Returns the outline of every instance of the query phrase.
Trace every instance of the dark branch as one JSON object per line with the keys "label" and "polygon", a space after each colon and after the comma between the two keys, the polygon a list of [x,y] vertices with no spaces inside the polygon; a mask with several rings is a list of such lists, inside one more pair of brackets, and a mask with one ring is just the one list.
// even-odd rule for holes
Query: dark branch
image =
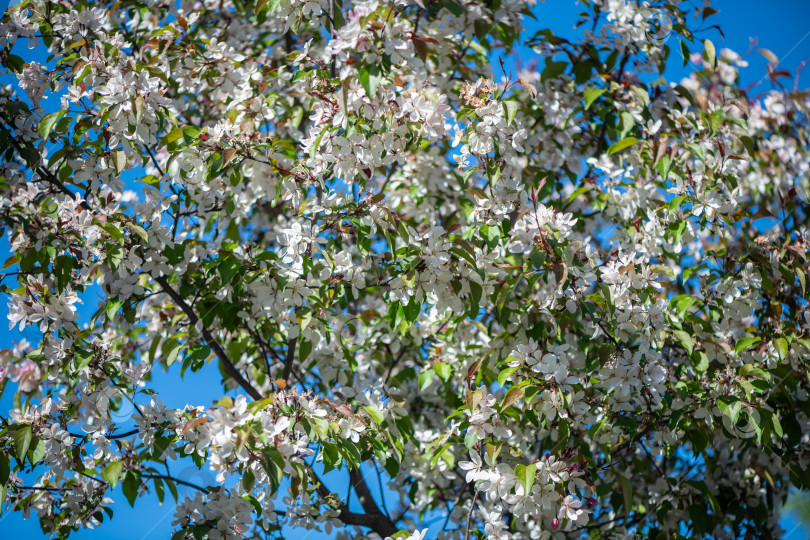
{"label": "dark branch", "polygon": [[196,489],[206,494],[210,492],[207,488],[194,484],[184,480],[173,477],[168,475],[152,474],[146,474],[141,476],[142,478],[151,479],[160,479],[169,481],[189,487]]}
{"label": "dark branch", "polygon": [[[392,520],[380,512],[359,472],[350,471],[350,480],[366,513],[362,514],[351,512],[345,504],[340,502],[337,508],[340,512],[339,518],[344,524],[366,527],[383,537],[389,537],[396,533],[398,529]],[[337,496],[331,493],[314,471],[310,471],[317,485],[317,490],[320,497],[326,502],[339,500]]]}
{"label": "dark branch", "polygon": [[289,381],[291,374],[295,355],[297,339],[291,338],[288,342],[287,352],[285,360],[283,375],[282,377],[284,381]]}
{"label": "dark branch", "polygon": [[[224,350],[214,338],[206,327],[202,326],[201,332],[203,337],[222,364],[228,375],[236,381],[240,387],[244,389],[247,394],[255,400],[259,400],[263,397],[241,374],[230,360]],[[162,276],[154,279],[162,288],[183,311],[189,319],[192,326],[196,326],[199,318],[192,308],[185,301],[170,285],[166,277]]]}

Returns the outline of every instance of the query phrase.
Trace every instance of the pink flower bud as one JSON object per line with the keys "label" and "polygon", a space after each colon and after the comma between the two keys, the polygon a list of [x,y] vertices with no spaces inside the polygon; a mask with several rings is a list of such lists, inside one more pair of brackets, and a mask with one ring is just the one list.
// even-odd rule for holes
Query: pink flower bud
{"label": "pink flower bud", "polygon": [[555,517],[552,521],[552,528],[553,530],[557,530],[559,527],[559,519]]}

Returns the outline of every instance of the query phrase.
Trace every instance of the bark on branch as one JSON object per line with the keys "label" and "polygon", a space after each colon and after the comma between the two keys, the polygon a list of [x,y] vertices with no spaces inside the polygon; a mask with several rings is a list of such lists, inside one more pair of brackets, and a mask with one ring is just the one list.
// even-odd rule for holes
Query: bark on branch
{"label": "bark on branch", "polygon": [[[212,335],[208,329],[203,325],[201,329],[202,336],[208,344],[222,364],[227,374],[237,382],[242,389],[255,400],[259,400],[263,398],[262,394],[257,391],[241,374],[230,360],[224,350]],[[162,288],[182,310],[189,319],[192,326],[196,326],[199,318],[190,305],[184,300],[180,294],[171,287],[166,277],[162,276],[154,279]]]}
{"label": "bark on branch", "polygon": [[[352,512],[344,503],[340,502],[338,508],[340,512],[339,518],[344,524],[366,527],[384,537],[392,536],[399,530],[392,520],[380,511],[360,471],[350,471],[350,480],[365,513]],[[201,329],[202,336],[214,352],[224,367],[226,372],[254,399],[261,399],[262,395],[241,375],[217,341],[213,337],[208,329],[203,325]],[[199,318],[193,309],[169,283],[166,277],[162,276],[154,279],[184,313],[195,327]],[[328,501],[339,500],[325,485],[315,473],[311,472],[317,484],[317,490],[321,498]],[[292,364],[290,357],[294,357],[295,343],[292,339],[288,349],[288,356],[285,368],[285,373]]]}
{"label": "bark on branch", "polygon": [[[361,514],[352,511],[341,501],[338,508],[341,514],[337,517],[345,524],[366,527],[383,537],[389,537],[396,533],[398,529],[392,520],[380,511],[369,490],[360,472],[350,470],[350,480],[357,494],[365,513]],[[335,495],[331,493],[314,471],[310,471],[317,483],[317,490],[321,498],[325,500],[339,500]]]}
{"label": "bark on branch", "polygon": [[285,382],[289,382],[292,370],[295,355],[297,339],[291,338],[288,342],[283,374],[282,377]]}

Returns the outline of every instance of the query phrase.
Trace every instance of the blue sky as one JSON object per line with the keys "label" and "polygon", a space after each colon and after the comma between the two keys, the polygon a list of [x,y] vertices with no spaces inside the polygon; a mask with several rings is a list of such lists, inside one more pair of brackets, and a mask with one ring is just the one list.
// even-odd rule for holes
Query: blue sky
{"label": "blue sky", "polygon": [[[721,12],[709,20],[721,26],[725,35],[724,41],[715,29],[701,34],[699,39],[710,38],[718,48],[728,47],[743,55],[749,48],[749,38],[758,38],[757,48],[769,48],[780,60],[780,67],[793,72],[802,61],[810,58],[810,0],[773,0],[767,3],[751,0],[715,0],[714,7]],[[76,532],[74,538],[98,540],[108,539],[147,540],[170,537],[174,506],[171,502],[161,506],[153,495],[139,499],[134,510],[129,506],[118,488],[113,495],[115,515],[111,522],[105,522],[99,530]],[[220,395],[219,375],[211,369],[193,374],[188,372],[180,385],[177,372],[166,374],[157,372],[150,387],[156,390],[168,407],[183,407],[186,403],[209,404]],[[528,21],[529,29],[549,28],[562,37],[574,37],[579,34],[573,27],[581,8],[571,0],[547,0],[534,8],[538,22]],[[7,537],[41,537],[42,533],[35,518],[25,521],[19,513],[6,513],[0,520],[0,535]],[[746,57],[750,65],[742,71],[743,86],[761,80],[766,74],[767,59],[754,52]],[[0,348],[9,348],[23,337],[34,343],[38,340],[38,332],[30,327],[22,332],[7,330],[7,324],[0,322]],[[187,469],[184,465],[173,470],[176,475],[197,483],[214,483],[211,473]],[[787,516],[782,523],[790,540],[810,539],[810,534],[800,528],[795,520]],[[344,473],[334,472],[326,476],[327,484],[338,493],[344,493],[347,479]],[[680,68],[678,44],[673,42],[673,68],[670,77],[685,75],[690,68]],[[27,60],[43,60],[42,50],[28,51],[21,42],[14,52]],[[314,533],[289,533],[288,538],[300,540],[318,540],[327,536]],[[95,302],[88,299],[80,311],[85,320],[96,310]],[[0,412],[11,409],[11,391],[0,399]],[[0,241],[0,263],[8,257],[8,241],[4,237]],[[367,471],[370,488],[378,495],[379,491],[371,473]],[[810,68],[800,81],[800,86],[810,86]],[[394,494],[386,494],[389,510],[395,506]],[[5,298],[0,298],[0,311],[7,313]],[[763,91],[770,87],[765,80],[758,88]],[[6,77],[0,76],[2,84],[13,82]],[[47,108],[57,107],[59,103],[51,102]],[[0,9],[9,3],[0,1]],[[442,517],[434,526],[441,526]]]}

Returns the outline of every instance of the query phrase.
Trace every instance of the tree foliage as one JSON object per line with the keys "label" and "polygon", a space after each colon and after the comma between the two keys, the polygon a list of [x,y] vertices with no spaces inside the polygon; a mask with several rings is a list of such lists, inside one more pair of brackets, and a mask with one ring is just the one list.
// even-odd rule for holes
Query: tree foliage
{"label": "tree foliage", "polygon": [[[39,343],[19,342],[0,356],[1,388],[14,393],[14,410],[0,420],[0,501],[7,511],[35,512],[44,532],[60,537],[107,520],[122,493],[132,506],[147,492],[176,507],[175,538],[274,537],[313,527],[344,538],[424,538],[430,520],[444,523],[436,538],[534,539],[566,537],[776,537],[780,510],[791,487],[810,488],[808,250],[808,97],[768,50],[767,90],[739,86],[743,57],[714,45],[710,2],[583,0],[579,38],[566,39],[547,29],[528,31],[533,1],[149,0],[27,0],[7,10],[0,25],[0,63],[20,81],[0,95],[0,216],[12,253],[2,269],[11,327],[39,329]],[[222,380],[220,399],[170,409],[152,387],[154,369],[179,377],[203,370]],[[214,472],[209,486],[196,483],[176,472],[187,465]],[[28,61],[26,47],[47,46],[47,62]],[[334,468],[348,472],[350,487],[332,481]],[[672,65],[692,67],[686,78],[672,78]],[[81,321],[77,303],[96,313]]]}

